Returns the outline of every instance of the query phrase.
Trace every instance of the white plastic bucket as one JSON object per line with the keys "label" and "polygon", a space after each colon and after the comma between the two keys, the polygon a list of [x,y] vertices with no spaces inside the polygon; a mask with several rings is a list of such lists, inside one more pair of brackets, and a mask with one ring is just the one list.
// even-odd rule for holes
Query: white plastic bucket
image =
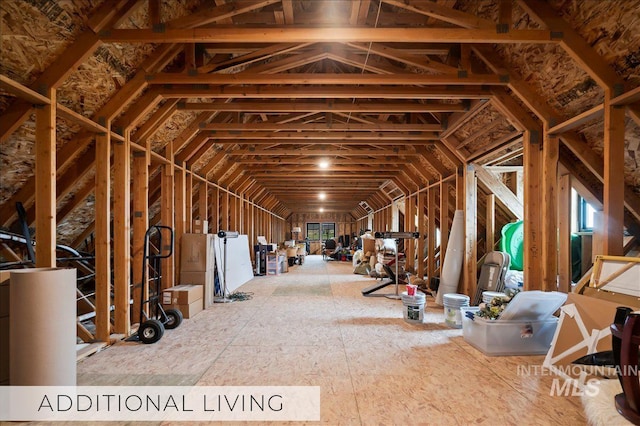
{"label": "white plastic bucket", "polygon": [[402,293],[403,309],[403,316],[405,321],[409,323],[416,324],[423,323],[424,317],[424,312],[426,301],[426,295],[421,292],[416,292],[416,296],[409,296],[406,291]]}
{"label": "white plastic bucket", "polygon": [[460,309],[462,307],[469,307],[470,297],[462,294],[450,293],[443,296],[444,310],[445,324],[453,328],[462,328],[462,315]]}

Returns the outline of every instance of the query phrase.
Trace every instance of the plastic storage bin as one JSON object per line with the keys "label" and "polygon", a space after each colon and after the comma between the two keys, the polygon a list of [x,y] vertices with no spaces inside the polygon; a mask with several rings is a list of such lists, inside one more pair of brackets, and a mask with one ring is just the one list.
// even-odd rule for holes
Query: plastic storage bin
{"label": "plastic storage bin", "polygon": [[546,354],[550,347],[558,322],[558,318],[551,316],[542,320],[486,320],[482,318],[471,319],[467,317],[467,312],[477,312],[479,307],[462,307],[463,336],[465,341],[486,355],[493,356],[522,355],[535,355]]}

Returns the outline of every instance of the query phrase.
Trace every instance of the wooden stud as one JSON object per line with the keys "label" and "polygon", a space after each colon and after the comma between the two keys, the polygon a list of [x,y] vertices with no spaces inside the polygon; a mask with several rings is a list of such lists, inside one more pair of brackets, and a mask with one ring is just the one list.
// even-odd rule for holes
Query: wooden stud
{"label": "wooden stud", "polygon": [[486,243],[485,252],[488,253],[495,250],[495,194],[489,194],[486,198],[486,207],[485,230],[485,234]]}
{"label": "wooden stud", "polygon": [[524,133],[523,151],[524,173],[524,272],[524,290],[541,290],[543,279],[542,264],[542,246],[543,242],[542,221],[542,212],[540,208],[540,200],[543,200],[543,190],[541,185],[542,167],[542,153],[539,134],[534,134],[527,129]]}
{"label": "wooden stud", "polygon": [[[133,230],[132,253],[133,261],[132,265],[133,281],[133,291],[132,322],[138,322],[140,318],[140,309],[141,299],[148,300],[148,283],[142,283],[142,268],[148,268],[148,264],[144,258],[144,248],[145,234],[149,226],[149,204],[148,200],[149,194],[149,159],[148,152],[134,152],[133,157],[133,216],[132,220]],[[148,315],[148,304],[145,311]]]}
{"label": "wooden stud", "polygon": [[130,236],[130,190],[131,184],[130,173],[130,130],[125,130],[125,142],[115,141],[113,145],[114,168],[113,173],[113,258],[114,304],[115,308],[114,317],[114,332],[127,336],[130,334],[130,301],[131,297],[130,286],[131,277]]}
{"label": "wooden stud", "polygon": [[542,154],[543,157],[542,162],[543,171],[542,176],[543,202],[539,207],[542,211],[542,226],[543,238],[542,247],[543,289],[546,291],[557,291],[558,255],[558,225],[557,221],[558,199],[557,189],[558,179],[559,145],[559,139],[550,135],[545,131],[545,136]]}
{"label": "wooden stud", "polygon": [[612,106],[610,103],[612,95],[609,91],[605,91],[604,107],[605,111],[604,122],[604,187],[603,191],[604,201],[603,229],[606,234],[603,248],[604,252],[596,254],[623,256],[624,209],[625,193],[624,173],[620,168],[624,166],[625,131],[625,109],[621,106]]}
{"label": "wooden stud", "polygon": [[462,275],[462,280],[460,292],[467,295],[471,295],[477,280],[477,185],[475,173],[475,169],[470,165],[465,168],[464,180],[465,184],[465,238],[464,267]]}
{"label": "wooden stud", "polygon": [[430,281],[435,275],[436,238],[436,197],[437,191],[435,187],[430,187],[427,192],[428,216],[428,224],[427,233],[428,237],[427,242],[427,276]]}
{"label": "wooden stud", "polygon": [[193,217],[193,173],[187,171],[185,165],[185,174],[186,172],[185,181],[185,233],[192,233]]}
{"label": "wooden stud", "polygon": [[56,267],[56,128],[56,89],[50,88],[46,93],[51,102],[36,109],[36,141],[35,154],[36,160],[35,181],[36,219],[36,267]]}
{"label": "wooden stud", "polygon": [[[166,147],[166,157],[170,160],[171,164],[163,164],[161,174],[161,225],[170,227],[175,230],[174,213],[175,213],[174,202],[174,182],[173,155],[172,142]],[[175,255],[161,260],[162,273],[163,277],[162,284],[163,289],[174,286],[175,280],[175,271],[176,259]],[[167,245],[166,236],[163,235],[163,243]],[[163,252],[166,253],[167,247],[163,247]]]}
{"label": "wooden stud", "polygon": [[[415,212],[416,208],[415,203],[415,196],[411,195],[405,199],[405,230],[408,232],[413,232],[416,230],[415,217]],[[406,268],[409,269],[415,270],[415,239],[410,239],[405,242]],[[364,229],[364,226],[360,226],[360,228]]]}
{"label": "wooden stud", "polygon": [[440,186],[440,264],[442,268],[448,244],[449,232],[449,196],[450,184],[446,181],[441,181]]}
{"label": "wooden stud", "polygon": [[558,286],[558,291],[567,293],[571,290],[572,274],[571,226],[571,175],[567,174],[563,174],[559,179],[558,188],[558,217],[559,239],[558,270],[559,279]]}
{"label": "wooden stud", "polygon": [[[111,327],[110,317],[111,295],[111,224],[111,198],[110,189],[111,173],[110,162],[105,160],[111,158],[111,150],[110,133],[96,135],[96,158],[105,159],[96,163],[95,215],[95,299],[96,315],[95,320],[96,330],[95,334],[97,339],[104,342],[109,342]],[[106,120],[105,127],[110,128],[110,122]]]}
{"label": "wooden stud", "polygon": [[177,282],[180,282],[180,273],[178,263],[180,259],[181,243],[182,236],[186,231],[186,174],[183,168],[177,167],[174,172],[174,232],[175,230],[174,238],[175,246],[174,244],[175,274]]}
{"label": "wooden stud", "polygon": [[426,195],[423,191],[417,194],[417,208],[418,228],[421,238],[418,239],[417,248],[417,257],[416,273],[418,278],[424,278],[425,274],[424,256],[425,250],[425,237],[430,239],[433,237],[427,234],[426,218],[425,214],[426,204]]}

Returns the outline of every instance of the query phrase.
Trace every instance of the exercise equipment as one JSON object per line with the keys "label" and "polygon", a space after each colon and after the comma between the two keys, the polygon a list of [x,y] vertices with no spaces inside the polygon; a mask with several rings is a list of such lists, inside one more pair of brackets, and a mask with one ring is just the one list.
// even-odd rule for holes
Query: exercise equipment
{"label": "exercise equipment", "polygon": [[[136,335],[131,336],[146,344],[155,343],[161,339],[165,330],[177,328],[183,320],[183,315],[179,309],[164,309],[159,301],[162,289],[162,279],[161,260],[173,256],[174,235],[172,227],[155,225],[148,228],[145,234],[142,270],[142,281],[140,285],[142,292],[141,298],[139,327]],[[158,254],[149,254],[150,238],[156,232],[158,240],[157,242]],[[163,245],[163,232],[169,234],[169,245]],[[146,286],[148,286],[149,297],[145,300],[143,295]],[[152,277],[146,278],[149,267],[153,272]],[[149,315],[144,309],[147,304]]]}
{"label": "exercise equipment", "polygon": [[[382,296],[393,299],[401,299],[399,292],[398,261],[398,249],[397,249],[400,239],[412,239],[419,238],[420,234],[417,232],[377,232],[373,235],[377,238],[394,238],[396,243],[395,256],[395,274],[393,271],[388,265],[384,264],[382,266],[390,279],[389,281],[374,284],[361,290],[364,297],[365,296]],[[393,294],[373,294],[377,291],[390,285],[395,285],[395,290]]]}

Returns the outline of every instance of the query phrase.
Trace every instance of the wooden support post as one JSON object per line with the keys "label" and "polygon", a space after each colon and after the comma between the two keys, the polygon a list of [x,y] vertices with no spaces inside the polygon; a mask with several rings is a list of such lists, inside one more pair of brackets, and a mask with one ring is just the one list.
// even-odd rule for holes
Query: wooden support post
{"label": "wooden support post", "polygon": [[486,253],[493,251],[495,247],[495,194],[489,194],[486,198],[486,212],[485,225],[486,235],[485,237],[486,241],[486,245],[485,249]]}
{"label": "wooden support post", "polygon": [[36,224],[36,267],[56,267],[56,101],[56,89],[49,88],[46,95],[52,103],[36,107],[35,180]]}
{"label": "wooden support post", "polygon": [[[202,182],[199,184],[198,199],[198,205],[199,219],[202,221],[208,221],[208,213],[209,209],[208,200],[208,188],[206,183]],[[206,233],[209,231],[205,229],[204,232]]]}
{"label": "wooden support post", "polygon": [[[170,227],[174,230],[174,178],[173,155],[171,147],[167,147],[167,156],[171,163],[162,165],[161,178],[161,224]],[[175,282],[175,274],[176,256],[175,255],[161,260],[162,274],[162,287],[165,289],[173,286]],[[168,243],[164,238],[163,243]]]}
{"label": "wooden support post", "polygon": [[237,215],[238,211],[237,206],[237,198],[233,196],[229,196],[229,204],[230,218],[229,229],[234,231],[238,231],[239,227],[239,223],[237,219]]}
{"label": "wooden support post", "polygon": [[605,90],[604,113],[604,184],[603,193],[604,197],[603,210],[603,228],[605,235],[603,248],[604,252],[598,254],[623,256],[624,207],[624,174],[622,170],[624,164],[625,128],[625,112],[624,107],[611,105],[612,94],[610,90]]}
{"label": "wooden support post", "polygon": [[[111,151],[110,132],[96,135],[96,157],[103,160],[96,162],[95,178],[96,182],[95,195],[95,297],[95,308],[96,312],[95,323],[96,329],[95,334],[97,339],[104,342],[109,342],[111,327],[110,315],[111,297],[111,243],[110,220],[111,216],[110,183],[110,163]],[[110,122],[104,124],[107,129],[110,129]]]}
{"label": "wooden support post", "polygon": [[113,148],[114,163],[113,192],[113,245],[114,257],[113,261],[114,297],[115,332],[126,336],[130,335],[130,301],[131,297],[130,286],[131,279],[130,274],[131,267],[130,248],[130,166],[131,162],[130,155],[130,131],[125,129],[124,141],[113,141]]}
{"label": "wooden support post", "polygon": [[174,240],[175,244],[174,248],[175,268],[175,274],[177,282],[180,282],[179,273],[180,250],[181,246],[181,239],[186,230],[186,174],[183,168],[176,168],[174,172],[174,186],[175,190],[174,195],[174,218],[175,222],[174,229]]}
{"label": "wooden support post", "polygon": [[[185,170],[185,226],[184,233],[192,233],[193,213],[193,174]],[[186,167],[186,163],[184,166]]]}
{"label": "wooden support post", "polygon": [[230,215],[229,208],[229,194],[227,191],[223,191],[221,194],[220,212],[221,218],[221,229],[226,230],[230,230],[229,215]]}
{"label": "wooden support post", "polygon": [[417,258],[416,273],[418,278],[424,278],[425,274],[424,260],[425,246],[425,237],[431,239],[433,235],[428,235],[427,232],[425,212],[426,202],[426,195],[423,191],[417,194],[417,205],[418,229],[421,237],[418,239],[417,250]]}
{"label": "wooden support post", "polygon": [[[413,232],[416,230],[415,219],[415,196],[408,196],[405,201],[405,231],[409,232]],[[406,263],[406,268],[409,269],[415,270],[415,239],[410,239],[406,241],[405,251]],[[364,226],[361,227],[364,229]]]}
{"label": "wooden support post", "polygon": [[567,293],[571,290],[572,270],[571,233],[571,175],[565,174],[559,177],[558,190],[558,217],[559,239],[558,272],[559,276],[558,291]]}
{"label": "wooden support post", "polygon": [[449,197],[450,185],[448,181],[442,181],[440,185],[440,266],[441,272],[448,244],[449,232],[450,229],[449,224],[449,203],[450,195]]}
{"label": "wooden support post", "polygon": [[541,216],[543,236],[542,252],[543,284],[543,290],[548,291],[557,291],[558,255],[557,213],[558,209],[557,190],[558,179],[557,175],[559,156],[559,141],[558,137],[550,136],[545,129],[544,141],[542,154],[543,156],[543,198],[543,202],[541,206],[542,214]]}
{"label": "wooden support post", "polygon": [[466,184],[465,175],[465,171],[464,166],[457,167],[456,182],[456,210],[465,210],[466,199],[465,192]]}
{"label": "wooden support post", "polygon": [[210,199],[210,210],[211,218],[210,229],[212,233],[217,233],[220,228],[219,209],[219,190],[217,187],[213,187]]}
{"label": "wooden support post", "polygon": [[427,254],[428,258],[427,263],[427,275],[429,278],[429,282],[435,275],[435,263],[436,241],[436,194],[437,190],[435,186],[428,189],[427,197],[428,209],[428,227]]}
{"label": "wooden support post", "polygon": [[543,281],[542,260],[542,250],[543,238],[540,202],[544,196],[541,184],[542,168],[542,152],[539,133],[526,130],[523,136],[523,142],[524,184],[525,188],[524,195],[524,280],[524,290],[541,290]]}
{"label": "wooden support post", "polygon": [[[140,317],[140,309],[141,299],[148,300],[148,284],[142,282],[142,269],[148,267],[148,263],[144,259],[144,247],[145,233],[149,226],[149,205],[148,201],[149,191],[149,152],[133,152],[133,217],[132,221],[133,229],[132,255],[133,259],[132,269],[133,275],[133,303],[131,313],[133,323],[139,321]],[[148,307],[146,304],[145,311],[148,315]]]}
{"label": "wooden support post", "polygon": [[462,275],[462,285],[459,291],[464,294],[471,296],[477,281],[477,183],[474,169],[472,165],[468,165],[465,170],[465,230],[465,238],[464,269]]}

